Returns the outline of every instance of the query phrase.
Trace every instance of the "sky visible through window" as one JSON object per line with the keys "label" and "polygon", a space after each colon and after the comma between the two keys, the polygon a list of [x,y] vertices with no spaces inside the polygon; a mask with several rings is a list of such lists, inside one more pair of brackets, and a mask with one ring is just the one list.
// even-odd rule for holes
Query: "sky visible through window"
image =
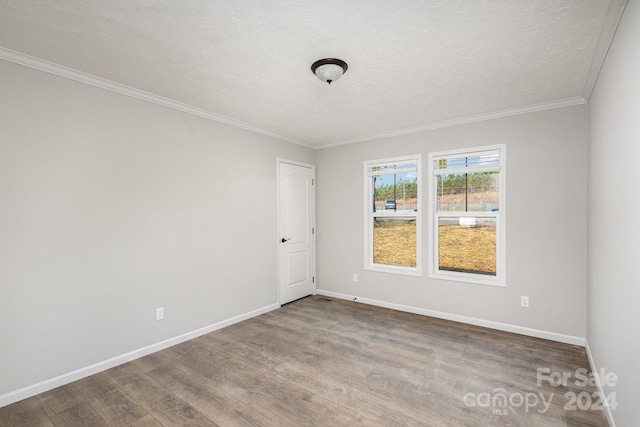
{"label": "sky visible through window", "polygon": [[402,173],[395,174],[381,175],[376,177],[376,190],[384,186],[394,186],[394,176],[395,178],[395,183],[398,184],[402,182],[408,183],[409,182],[414,182],[416,179],[416,175],[414,172]]}

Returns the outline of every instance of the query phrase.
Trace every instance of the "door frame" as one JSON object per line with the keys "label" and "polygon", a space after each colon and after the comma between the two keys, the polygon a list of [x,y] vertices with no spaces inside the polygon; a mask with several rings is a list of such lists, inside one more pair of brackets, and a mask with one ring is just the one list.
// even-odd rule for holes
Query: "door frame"
{"label": "door frame", "polygon": [[282,232],[280,222],[280,206],[281,200],[280,181],[281,165],[286,164],[308,168],[312,170],[313,176],[312,192],[311,195],[313,202],[314,209],[311,213],[312,216],[311,221],[313,229],[311,247],[312,245],[311,273],[313,280],[313,295],[315,295],[317,290],[316,271],[316,207],[315,174],[315,165],[286,159],[278,157],[276,160],[276,231],[277,235],[276,242],[276,272],[277,304],[282,305],[281,300],[281,272],[280,268],[281,256],[281,244]]}

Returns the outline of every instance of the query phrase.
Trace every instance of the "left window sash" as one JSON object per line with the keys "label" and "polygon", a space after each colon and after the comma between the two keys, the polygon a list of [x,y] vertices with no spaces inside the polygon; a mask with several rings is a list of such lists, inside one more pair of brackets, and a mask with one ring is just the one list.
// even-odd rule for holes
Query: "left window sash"
{"label": "left window sash", "polygon": [[419,237],[421,233],[421,202],[419,194],[421,178],[421,157],[418,155],[368,161],[364,161],[365,203],[365,258],[364,269],[369,270],[410,275],[421,275],[421,243]]}

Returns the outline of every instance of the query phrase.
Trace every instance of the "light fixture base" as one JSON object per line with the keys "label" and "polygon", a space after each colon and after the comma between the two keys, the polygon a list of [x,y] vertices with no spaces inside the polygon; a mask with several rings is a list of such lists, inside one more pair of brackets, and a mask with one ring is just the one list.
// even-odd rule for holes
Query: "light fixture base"
{"label": "light fixture base", "polygon": [[311,70],[319,79],[328,83],[329,84],[337,80],[347,71],[348,67],[347,63],[342,60],[334,58],[325,58],[312,63]]}

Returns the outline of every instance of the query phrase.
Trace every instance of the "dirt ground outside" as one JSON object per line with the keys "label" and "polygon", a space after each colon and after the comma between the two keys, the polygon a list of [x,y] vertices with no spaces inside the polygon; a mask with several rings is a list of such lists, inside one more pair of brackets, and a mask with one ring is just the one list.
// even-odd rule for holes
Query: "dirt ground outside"
{"label": "dirt ground outside", "polygon": [[[439,230],[440,235],[439,248],[439,265],[441,270],[457,271],[481,274],[496,275],[496,232],[495,227],[484,226],[468,227],[463,227],[459,225],[442,225]],[[374,263],[379,264],[410,267],[416,267],[416,230],[415,221],[401,220],[387,221],[378,221],[374,227]]]}
{"label": "dirt ground outside", "polygon": [[373,259],[374,263],[388,265],[410,267],[416,267],[416,225],[415,221],[403,220],[381,220],[375,222],[374,229],[374,255]]}
{"label": "dirt ground outside", "polygon": [[480,274],[496,275],[496,227],[485,226],[465,227],[458,225],[445,225],[439,227],[439,266],[440,270],[456,271]]}

